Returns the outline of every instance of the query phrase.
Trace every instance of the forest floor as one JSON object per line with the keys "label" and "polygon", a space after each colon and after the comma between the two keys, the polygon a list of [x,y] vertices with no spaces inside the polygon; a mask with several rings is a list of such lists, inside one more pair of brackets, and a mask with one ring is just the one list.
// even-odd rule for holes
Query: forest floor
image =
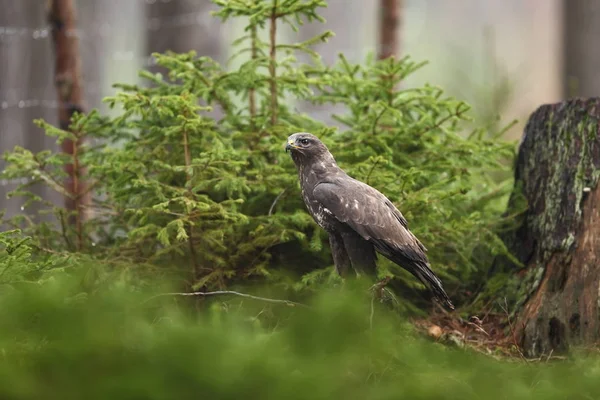
{"label": "forest floor", "polygon": [[[542,362],[546,363],[552,361],[567,360],[567,356],[555,354],[551,354],[536,358],[526,358],[520,348],[513,324],[506,313],[494,313],[490,312],[484,313],[482,317],[473,316],[466,320],[457,313],[449,313],[435,302],[435,310],[425,318],[414,318],[412,323],[420,334],[427,336],[432,340],[448,345],[471,350],[487,355],[499,360],[529,363]],[[600,342],[598,345],[584,348],[578,347],[578,350],[588,353],[600,354]]]}
{"label": "forest floor", "polygon": [[429,336],[433,340],[462,348],[469,348],[484,354],[503,359],[520,359],[526,361],[518,346],[516,338],[513,334],[514,332],[505,314],[491,313],[486,313],[481,317],[473,316],[466,320],[457,313],[449,313],[436,304],[436,309],[425,318],[413,319],[413,324],[421,334]]}
{"label": "forest floor", "polygon": [[436,303],[436,308],[427,318],[413,319],[413,324],[421,334],[429,336],[432,340],[463,348],[467,348],[500,359],[527,362],[547,362],[557,360],[566,360],[565,356],[551,354],[537,358],[526,358],[519,347],[514,327],[510,319],[506,313],[485,312],[482,317],[473,316],[466,320],[457,313],[449,313]]}

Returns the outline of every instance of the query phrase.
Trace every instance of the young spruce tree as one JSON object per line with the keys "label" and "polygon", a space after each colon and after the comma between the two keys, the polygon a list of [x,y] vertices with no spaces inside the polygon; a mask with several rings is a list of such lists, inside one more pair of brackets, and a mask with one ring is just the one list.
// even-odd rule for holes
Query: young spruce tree
{"label": "young spruce tree", "polygon": [[[405,78],[423,65],[406,58],[350,64],[342,54],[335,66],[324,66],[310,45],[327,40],[333,34],[329,31],[302,43],[277,43],[277,31],[285,26],[298,30],[305,21],[321,20],[317,10],[327,4],[321,0],[212,0],[221,8],[214,14],[223,20],[232,19],[245,22],[244,35],[234,42],[236,55],[244,60],[236,70],[229,70],[211,59],[193,54],[155,54],[157,63],[168,70],[168,75],[140,73],[150,85],[116,85],[120,92],[104,101],[123,110],[117,117],[102,116],[96,111],[74,117],[68,132],[38,120],[38,124],[59,142],[84,136],[89,139],[71,156],[44,151],[36,154],[19,147],[5,154],[4,178],[31,178],[10,195],[27,198],[25,208],[36,202],[55,219],[41,223],[25,214],[4,221],[30,235],[33,248],[41,252],[85,254],[108,263],[130,264],[142,276],[150,275],[179,280],[184,289],[202,290],[266,280],[300,290],[335,278],[324,232],[311,220],[302,203],[295,168],[283,149],[286,136],[297,131],[309,131],[324,139],[343,169],[385,193],[403,211],[412,229],[428,248],[433,267],[441,275],[450,291],[464,286],[487,268],[491,255],[505,250],[493,231],[500,221],[505,180],[494,178],[513,154],[513,146],[491,138],[482,129],[467,135],[462,128],[469,106],[446,96],[434,86],[398,89]],[[62,206],[50,204],[27,190],[33,183],[43,183],[66,196],[63,167],[67,162],[86,170],[86,186],[79,195],[93,194],[89,210],[75,199],[74,217]],[[344,112],[334,117],[345,127],[339,130],[296,112],[288,103],[289,98],[343,105]],[[381,275],[394,273],[406,287],[422,289],[415,279],[381,258]],[[312,63],[301,64],[296,57],[301,53],[312,55]],[[219,110],[219,118],[210,111]]]}

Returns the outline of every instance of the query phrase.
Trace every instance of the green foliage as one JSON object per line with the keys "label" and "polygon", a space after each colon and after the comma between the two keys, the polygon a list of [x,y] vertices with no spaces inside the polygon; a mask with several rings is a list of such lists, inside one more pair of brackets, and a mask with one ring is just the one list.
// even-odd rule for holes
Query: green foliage
{"label": "green foliage", "polygon": [[[499,361],[466,349],[451,348],[417,338],[397,316],[377,307],[372,311],[365,293],[350,289],[325,291],[310,302],[310,308],[291,307],[223,297],[205,301],[188,298],[177,302],[171,297],[152,297],[152,292],[131,292],[127,285],[97,292],[84,291],[76,273],[42,285],[29,285],[18,291],[0,293],[0,396],[6,399],[160,399],[171,398],[264,399],[366,399],[533,399],[598,398],[600,371],[599,359],[575,359],[563,362],[545,362]],[[204,312],[198,313],[191,304],[197,301]]]}
{"label": "green foliage", "polygon": [[13,231],[0,232],[0,282],[4,283],[12,281],[16,277],[20,278],[24,274],[29,273],[33,266],[29,262],[31,255],[31,248],[28,244],[31,238],[27,237],[19,237],[19,230],[11,230]]}
{"label": "green foliage", "polygon": [[[294,166],[282,147],[289,133],[308,130],[324,139],[343,169],[383,191],[405,214],[413,231],[429,249],[434,270],[441,273],[451,293],[469,286],[473,279],[486,271],[493,256],[506,250],[495,234],[510,181],[504,164],[513,156],[513,146],[495,139],[481,128],[467,134],[463,129],[469,106],[445,95],[437,87],[402,88],[403,80],[421,66],[407,58],[351,64],[342,55],[335,66],[324,66],[310,46],[333,35],[329,31],[303,43],[276,43],[276,30],[285,24],[297,30],[306,20],[319,19],[317,11],[326,2],[315,0],[298,1],[214,0],[221,9],[215,15],[223,19],[234,18],[246,24],[245,34],[234,43],[242,64],[232,71],[207,58],[189,54],[155,54],[165,74],[140,73],[151,86],[117,85],[121,92],[105,101],[122,111],[117,117],[104,117],[96,111],[74,117],[69,133],[38,120],[38,124],[59,141],[88,139],[76,146],[76,154],[33,153],[19,147],[4,156],[8,164],[3,178],[32,178],[10,195],[27,197],[26,208],[34,205],[56,219],[42,224],[23,214],[6,222],[35,239],[37,248],[67,254],[75,252],[111,263],[134,266],[136,271],[178,281],[180,286],[193,289],[222,288],[240,282],[253,282],[267,279],[285,288],[302,289],[324,282],[335,281],[325,236],[303,208]],[[339,130],[296,112],[291,99],[344,106],[337,119],[344,127]],[[31,185],[42,182],[74,201],[74,210],[44,202],[28,190]],[[382,275],[391,270],[407,288],[423,288],[414,278],[382,260]],[[65,185],[65,164],[74,164],[79,180],[73,192]],[[301,53],[312,55],[312,63],[302,64],[296,58]],[[268,31],[268,39],[263,41],[261,32]]]}
{"label": "green foliage", "polygon": [[51,278],[55,272],[63,271],[71,263],[65,263],[67,259],[54,255],[35,252],[35,246],[31,237],[25,236],[18,230],[9,230],[11,231],[0,232],[0,287],[2,291],[9,287],[24,283],[39,283]]}

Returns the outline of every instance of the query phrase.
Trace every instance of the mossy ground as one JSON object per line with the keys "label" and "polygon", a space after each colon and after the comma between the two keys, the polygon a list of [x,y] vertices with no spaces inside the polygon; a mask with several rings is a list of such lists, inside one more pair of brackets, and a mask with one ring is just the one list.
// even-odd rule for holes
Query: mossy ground
{"label": "mossy ground", "polygon": [[125,285],[111,285],[82,292],[82,275],[57,277],[43,284],[24,284],[16,290],[3,290],[0,296],[0,397],[7,399],[168,399],[204,398],[227,399],[330,399],[335,398],[368,399],[554,399],[599,398],[600,358],[579,358],[563,361],[524,362],[517,358],[498,360],[475,351],[470,347],[449,346],[422,338],[404,318],[371,301],[365,288],[348,286],[324,291],[306,302],[309,307],[292,307],[233,297],[217,297],[207,300],[169,296],[153,297],[156,289],[142,292]]}

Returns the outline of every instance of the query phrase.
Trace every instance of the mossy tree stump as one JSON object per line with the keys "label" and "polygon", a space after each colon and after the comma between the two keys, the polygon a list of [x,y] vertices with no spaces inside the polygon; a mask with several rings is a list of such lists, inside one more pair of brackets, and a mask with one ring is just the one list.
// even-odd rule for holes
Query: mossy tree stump
{"label": "mossy tree stump", "polygon": [[507,236],[506,245],[526,267],[523,271],[521,284],[525,296],[517,311],[515,333],[525,354],[532,357],[566,352],[571,345],[590,344],[600,341],[600,187],[597,183],[600,176],[600,98],[576,99],[550,105],[543,105],[532,114],[526,126],[516,162],[515,189],[509,203],[509,213],[519,197],[527,200],[527,211],[523,214],[519,227]]}

